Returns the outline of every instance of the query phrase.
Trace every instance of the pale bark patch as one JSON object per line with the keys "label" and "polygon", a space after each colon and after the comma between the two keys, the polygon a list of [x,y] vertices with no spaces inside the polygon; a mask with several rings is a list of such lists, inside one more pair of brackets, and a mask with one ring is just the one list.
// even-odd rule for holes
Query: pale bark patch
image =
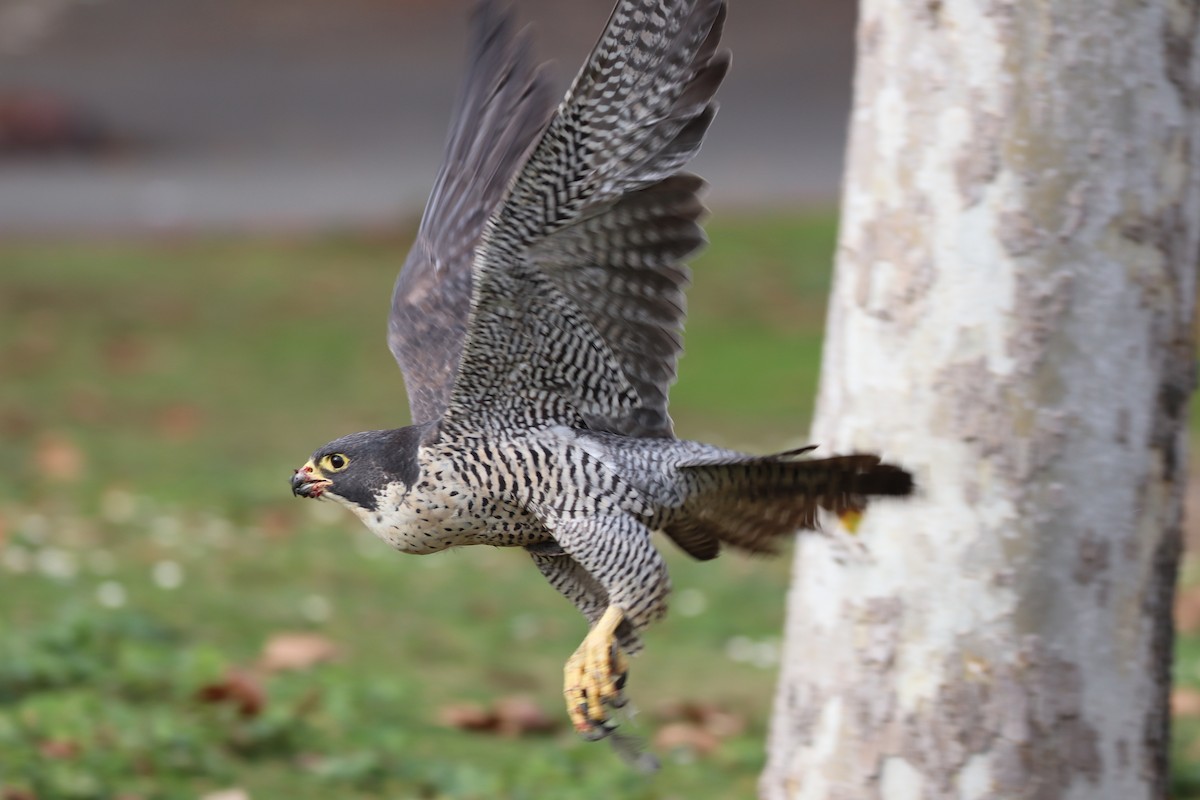
{"label": "pale bark patch", "polygon": [[1165,793],[1171,596],[1179,548],[1184,412],[1195,379],[1191,332],[1200,224],[1200,6],[1179,0],[863,1],[850,158],[814,440],[833,450],[877,451],[914,469],[920,492],[910,504],[879,503],[861,525],[866,554],[848,559],[831,538],[807,537],[798,544],[787,641],[763,796],[867,800],[978,798],[1159,798]]}

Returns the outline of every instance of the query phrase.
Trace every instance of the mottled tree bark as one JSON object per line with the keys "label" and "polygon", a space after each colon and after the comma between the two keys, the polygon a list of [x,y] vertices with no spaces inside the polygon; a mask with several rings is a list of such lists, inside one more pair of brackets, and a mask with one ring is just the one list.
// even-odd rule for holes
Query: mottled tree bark
{"label": "mottled tree bark", "polygon": [[761,795],[792,800],[1154,799],[1165,797],[1173,587],[1180,550],[1186,403],[1193,386],[1192,324],[1200,241],[1200,5],[1193,0],[863,0],[849,162],[814,441],[831,451],[874,451],[915,470],[921,495],[910,503],[878,502],[863,519],[860,549],[835,536],[803,536],[796,551],[785,653]]}

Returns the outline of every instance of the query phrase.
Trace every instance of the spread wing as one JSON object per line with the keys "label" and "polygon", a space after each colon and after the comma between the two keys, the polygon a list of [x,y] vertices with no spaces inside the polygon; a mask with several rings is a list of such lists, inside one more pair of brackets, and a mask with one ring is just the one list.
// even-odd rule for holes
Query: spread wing
{"label": "spread wing", "polygon": [[493,213],[516,170],[553,110],[553,98],[541,69],[533,67],[526,36],[514,34],[512,17],[495,2],[484,0],[476,6],[471,22],[471,58],[452,118],[444,156],[415,241],[394,287],[388,330],[389,347],[404,373],[413,422],[432,421],[442,416],[458,365],[469,314],[472,258],[487,218]]}
{"label": "spread wing", "polygon": [[725,14],[722,0],[620,0],[594,50],[485,228],[473,265],[471,314],[459,369],[441,430],[460,433],[566,424],[630,435],[671,436],[665,401],[680,348],[687,269],[679,262],[704,242],[697,194],[702,182],[678,171],[695,155],[716,110],[712,98],[728,67],[728,54],[716,51]]}

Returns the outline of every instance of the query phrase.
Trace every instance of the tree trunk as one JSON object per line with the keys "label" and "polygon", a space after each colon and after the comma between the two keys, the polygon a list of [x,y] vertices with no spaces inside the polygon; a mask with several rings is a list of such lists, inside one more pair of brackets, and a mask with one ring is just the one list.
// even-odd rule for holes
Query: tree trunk
{"label": "tree trunk", "polygon": [[1159,798],[1166,796],[1173,588],[1180,550],[1187,402],[1193,383],[1192,325],[1200,234],[1200,8],[1194,0],[862,0],[850,153],[814,440],[830,451],[873,451],[915,470],[920,494],[913,502],[877,502],[859,527],[862,547],[847,546],[847,536],[807,536],[798,542],[783,666],[761,792],[764,798],[863,800]]}

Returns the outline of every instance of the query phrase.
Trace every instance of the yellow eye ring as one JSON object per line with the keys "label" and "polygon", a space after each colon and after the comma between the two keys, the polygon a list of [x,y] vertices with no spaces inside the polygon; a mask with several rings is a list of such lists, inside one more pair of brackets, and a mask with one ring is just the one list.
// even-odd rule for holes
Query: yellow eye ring
{"label": "yellow eye ring", "polygon": [[332,472],[340,472],[347,468],[349,464],[349,460],[344,454],[337,453],[324,457],[321,461],[322,468]]}

